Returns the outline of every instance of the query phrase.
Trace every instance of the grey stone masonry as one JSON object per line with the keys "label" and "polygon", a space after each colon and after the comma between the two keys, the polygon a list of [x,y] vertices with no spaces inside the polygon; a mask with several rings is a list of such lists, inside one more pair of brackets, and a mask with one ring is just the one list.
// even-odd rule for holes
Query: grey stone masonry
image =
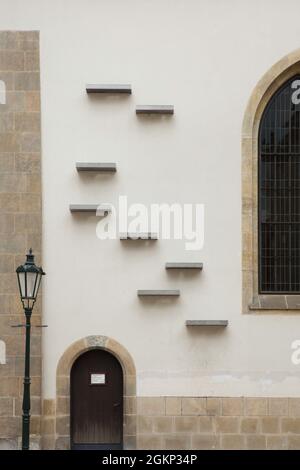
{"label": "grey stone masonry", "polygon": [[136,107],[136,114],[149,114],[168,115],[173,115],[174,113],[174,106],[172,105],[139,105],[137,106]]}
{"label": "grey stone masonry", "polygon": [[116,163],[112,163],[94,162],[77,162],[76,164],[76,168],[78,172],[116,172]]}
{"label": "grey stone masonry", "polygon": [[131,89],[131,85],[129,84],[87,84],[86,87],[86,92],[89,93],[108,93],[119,94],[117,93],[126,94],[131,94],[132,90]]}
{"label": "grey stone masonry", "polygon": [[167,268],[165,269],[191,269],[202,270],[203,268],[203,263],[197,262],[167,262],[165,267]]}
{"label": "grey stone masonry", "polygon": [[156,233],[151,232],[139,233],[132,233],[129,232],[125,233],[120,233],[120,240],[157,240],[158,238],[158,234]]}
{"label": "grey stone masonry", "polygon": [[96,215],[107,215],[110,211],[111,213],[111,208],[107,205],[101,204],[70,204],[69,208],[71,213],[93,213]]}
{"label": "grey stone masonry", "polygon": [[186,326],[191,327],[200,326],[208,327],[206,326],[220,327],[224,327],[228,326],[228,320],[186,320]]}
{"label": "grey stone masonry", "polygon": [[138,290],[137,293],[139,297],[146,296],[179,296],[180,294],[180,290],[175,289],[169,290],[161,289],[163,290]]}

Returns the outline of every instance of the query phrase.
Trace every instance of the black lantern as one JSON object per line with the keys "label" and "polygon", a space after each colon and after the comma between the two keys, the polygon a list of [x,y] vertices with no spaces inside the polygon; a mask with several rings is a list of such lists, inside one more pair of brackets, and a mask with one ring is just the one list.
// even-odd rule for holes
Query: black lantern
{"label": "black lantern", "polygon": [[34,256],[31,248],[27,254],[25,264],[20,266],[16,270],[21,299],[23,306],[26,320],[25,327],[25,363],[24,380],[22,425],[22,450],[29,450],[30,426],[30,356],[30,343],[31,321],[31,317],[34,304],[36,300],[42,276],[45,274],[42,268],[35,265],[34,260]]}
{"label": "black lantern", "polygon": [[26,256],[26,261],[24,265],[19,266],[16,270],[18,281],[20,293],[21,300],[24,308],[32,308],[36,300],[42,276],[46,273],[44,273],[42,268],[35,265],[34,260],[34,255],[32,254],[32,248]]}

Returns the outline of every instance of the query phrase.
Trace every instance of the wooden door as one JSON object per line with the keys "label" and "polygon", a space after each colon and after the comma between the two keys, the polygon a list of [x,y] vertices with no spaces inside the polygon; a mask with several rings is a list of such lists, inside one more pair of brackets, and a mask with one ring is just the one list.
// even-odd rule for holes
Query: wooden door
{"label": "wooden door", "polygon": [[122,449],[123,431],[123,376],[122,369],[119,362],[113,355],[106,351],[97,349],[86,352],[75,361],[71,371],[71,448],[75,450],[80,449]]}

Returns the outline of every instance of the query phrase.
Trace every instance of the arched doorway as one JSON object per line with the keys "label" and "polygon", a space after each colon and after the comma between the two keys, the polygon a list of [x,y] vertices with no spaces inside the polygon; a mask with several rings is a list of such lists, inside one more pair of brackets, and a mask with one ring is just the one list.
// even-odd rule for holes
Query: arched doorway
{"label": "arched doorway", "polygon": [[97,450],[104,449],[123,449],[123,370],[117,358],[107,351],[100,349],[92,349],[79,356],[74,363],[71,370],[71,404],[71,448],[74,450],[93,449]]}

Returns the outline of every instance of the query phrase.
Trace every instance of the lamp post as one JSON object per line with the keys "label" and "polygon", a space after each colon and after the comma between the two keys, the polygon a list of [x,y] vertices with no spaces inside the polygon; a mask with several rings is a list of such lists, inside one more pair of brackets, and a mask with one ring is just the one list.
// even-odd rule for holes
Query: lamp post
{"label": "lamp post", "polygon": [[25,366],[24,379],[23,398],[22,433],[22,450],[29,450],[30,420],[30,343],[31,321],[31,317],[34,304],[36,300],[42,276],[45,274],[42,268],[35,265],[34,260],[34,256],[32,252],[31,248],[26,256],[26,261],[24,265],[19,266],[16,270],[21,299],[23,306],[26,319],[25,348]]}

